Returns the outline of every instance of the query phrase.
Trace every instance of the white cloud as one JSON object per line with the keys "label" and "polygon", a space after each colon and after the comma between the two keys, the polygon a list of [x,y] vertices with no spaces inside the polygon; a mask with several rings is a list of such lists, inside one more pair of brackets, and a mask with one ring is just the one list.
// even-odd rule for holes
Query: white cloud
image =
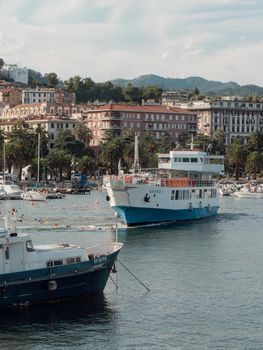
{"label": "white cloud", "polygon": [[260,58],[263,54],[262,23],[263,4],[261,0],[186,0],[182,1],[176,0],[121,0],[55,0],[36,1],[30,0],[14,0],[0,1],[0,55],[6,62],[22,64],[44,73],[54,71],[63,79],[78,74],[84,77],[89,76],[96,81],[103,81],[119,77],[130,78],[142,74],[153,73],[171,77],[183,75],[199,75],[216,80],[234,80],[240,83],[254,83],[263,85],[260,75],[261,65]]}

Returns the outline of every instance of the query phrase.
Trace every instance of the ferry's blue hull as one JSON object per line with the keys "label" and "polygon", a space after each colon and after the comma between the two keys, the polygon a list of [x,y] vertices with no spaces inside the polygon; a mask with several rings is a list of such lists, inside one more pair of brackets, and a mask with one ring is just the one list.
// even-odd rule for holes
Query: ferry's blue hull
{"label": "ferry's blue hull", "polygon": [[73,298],[102,292],[108,279],[110,271],[117,257],[119,251],[116,251],[105,259],[101,261],[91,260],[75,264],[59,266],[55,267],[14,273],[4,274],[0,276],[0,307],[17,306],[28,304],[40,303]]}
{"label": "ferry's blue hull", "polygon": [[134,226],[166,222],[180,221],[193,220],[210,217],[216,215],[219,207],[215,206],[201,208],[197,208],[181,210],[173,210],[154,208],[155,209],[147,208],[141,208],[124,206],[112,207],[119,215],[124,222],[129,226]]}

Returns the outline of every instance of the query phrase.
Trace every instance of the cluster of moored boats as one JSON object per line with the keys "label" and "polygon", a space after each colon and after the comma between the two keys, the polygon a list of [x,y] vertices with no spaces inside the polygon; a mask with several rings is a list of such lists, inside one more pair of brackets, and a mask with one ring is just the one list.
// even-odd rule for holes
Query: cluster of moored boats
{"label": "cluster of moored boats", "polygon": [[218,189],[221,196],[228,196],[233,195],[238,197],[259,198],[263,198],[263,184],[259,183],[255,181],[248,181],[250,182],[242,183],[226,183],[222,184],[222,183],[218,185]]}
{"label": "cluster of moored boats", "polygon": [[0,200],[16,200],[20,199],[34,201],[43,201],[47,199],[55,199],[64,198],[66,194],[60,192],[55,189],[47,188],[42,189],[36,188],[34,188],[22,190],[17,184],[13,183],[3,183],[5,184],[0,184]]}

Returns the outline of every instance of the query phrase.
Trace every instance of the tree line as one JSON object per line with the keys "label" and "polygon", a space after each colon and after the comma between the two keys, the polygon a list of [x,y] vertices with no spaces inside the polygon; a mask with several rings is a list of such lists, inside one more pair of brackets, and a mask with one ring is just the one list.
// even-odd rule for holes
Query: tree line
{"label": "tree line", "polygon": [[[48,136],[46,131],[40,127],[33,129],[27,123],[19,121],[10,132],[5,134],[1,130],[0,137],[0,161],[3,166],[3,148],[5,136],[9,140],[5,145],[5,160],[6,168],[10,173],[13,168],[17,169],[19,178],[21,179],[22,168],[31,165],[31,172],[37,177],[37,162],[38,136],[40,132],[41,144],[41,151],[40,168],[44,178],[48,175],[52,179],[61,180],[65,178],[70,179],[72,169],[85,175],[94,176],[99,170],[99,174],[117,174],[120,166],[119,161],[121,159],[121,168],[126,172],[132,167],[134,160],[134,139],[135,133],[133,129],[126,129],[120,137],[112,130],[108,130],[99,146],[94,149],[89,146],[92,137],[92,133],[83,122],[78,122],[73,130],[66,129],[61,130],[55,142],[55,148],[53,152],[48,152]],[[202,134],[195,135],[193,142],[198,149],[205,150],[212,154],[220,154],[225,155],[226,174],[237,179],[241,176],[247,176],[253,178],[263,175],[263,134],[258,131],[251,134],[247,144],[243,143],[241,138],[237,137],[233,143],[225,148],[225,133],[221,130],[216,130],[212,138]],[[161,140],[156,140],[153,133],[149,131],[142,136],[139,141],[140,164],[142,168],[154,168],[158,167],[157,158],[157,153],[167,153],[176,146],[169,133],[165,134]],[[182,147],[187,147],[192,141],[188,134],[181,135],[179,142]]]}

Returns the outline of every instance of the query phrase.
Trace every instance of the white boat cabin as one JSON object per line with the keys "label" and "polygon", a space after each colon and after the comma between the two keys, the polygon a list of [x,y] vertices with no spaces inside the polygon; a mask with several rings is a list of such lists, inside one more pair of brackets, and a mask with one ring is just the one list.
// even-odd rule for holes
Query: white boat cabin
{"label": "white boat cabin", "polygon": [[0,274],[19,272],[50,267],[77,263],[88,260],[86,249],[73,245],[66,244],[35,246],[34,248],[30,235],[17,233],[12,225],[9,227],[0,229]]}
{"label": "white boat cabin", "polygon": [[205,152],[201,151],[187,150],[186,151],[180,150],[174,150],[167,154],[158,154],[158,169],[163,169],[180,171],[191,172],[205,173],[214,174],[219,174],[224,175],[224,156],[214,155],[210,155]]}

